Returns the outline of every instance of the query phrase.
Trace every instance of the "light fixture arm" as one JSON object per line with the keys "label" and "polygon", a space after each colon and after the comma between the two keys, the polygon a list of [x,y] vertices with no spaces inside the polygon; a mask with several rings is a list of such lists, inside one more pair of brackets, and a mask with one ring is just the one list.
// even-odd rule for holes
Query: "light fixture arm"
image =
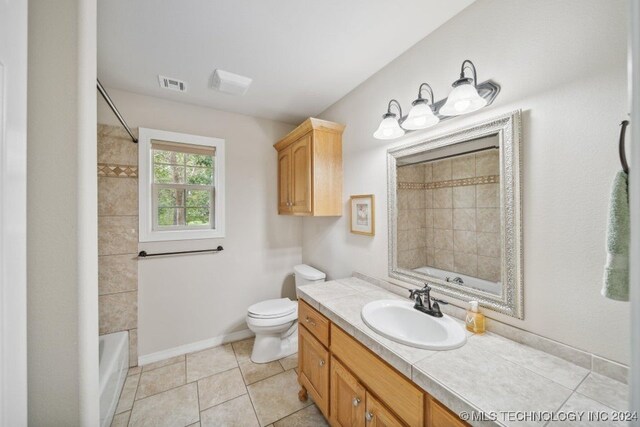
{"label": "light fixture arm", "polygon": [[471,60],[465,59],[467,60],[464,60],[461,67],[460,78],[461,80],[465,78],[465,70],[471,70],[473,75],[473,85],[476,86],[477,84],[477,74],[475,66]]}
{"label": "light fixture arm", "polygon": [[393,99],[389,101],[387,113],[388,115],[392,115],[394,113],[391,113],[391,108],[394,104],[395,105],[399,112],[399,114],[398,118],[401,119],[402,119],[403,115],[402,113],[402,109],[400,103],[395,99]]}
{"label": "light fixture arm", "polygon": [[434,104],[434,95],[433,90],[430,85],[426,83],[423,83],[419,86],[418,99],[419,100],[425,99],[422,96],[422,91],[427,89],[430,96],[430,100],[432,105]]}

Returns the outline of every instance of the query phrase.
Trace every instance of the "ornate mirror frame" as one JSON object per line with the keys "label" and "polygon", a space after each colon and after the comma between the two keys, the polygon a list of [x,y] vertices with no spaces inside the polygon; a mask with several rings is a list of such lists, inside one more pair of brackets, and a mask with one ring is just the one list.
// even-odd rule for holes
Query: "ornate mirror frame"
{"label": "ornate mirror frame", "polygon": [[[523,282],[523,239],[521,197],[521,156],[520,152],[521,138],[521,111],[517,110],[508,114],[484,121],[468,127],[448,133],[422,139],[389,149],[387,154],[388,180],[388,209],[389,233],[388,254],[389,277],[419,286],[427,281],[435,291],[463,301],[476,300],[484,307],[520,319],[524,319]],[[398,267],[397,244],[397,160],[404,157],[489,136],[498,135],[499,143],[500,173],[501,229],[502,295],[496,295],[424,275],[411,270]]]}

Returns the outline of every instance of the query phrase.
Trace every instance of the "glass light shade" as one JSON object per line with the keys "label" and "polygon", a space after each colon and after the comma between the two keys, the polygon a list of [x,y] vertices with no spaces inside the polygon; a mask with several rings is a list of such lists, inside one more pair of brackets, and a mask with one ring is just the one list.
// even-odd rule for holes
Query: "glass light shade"
{"label": "glass light shade", "polygon": [[445,116],[455,116],[470,113],[479,110],[487,104],[487,101],[479,95],[474,85],[468,82],[456,85],[451,92],[445,104],[440,108],[439,113]]}
{"label": "glass light shade", "polygon": [[394,139],[404,135],[405,131],[401,128],[396,118],[395,114],[385,114],[385,115],[378,128],[373,134],[374,138],[383,140],[390,139]]}
{"label": "glass light shade", "polygon": [[415,130],[424,129],[433,126],[441,120],[433,113],[431,106],[421,99],[420,101],[415,102],[403,124],[403,128],[410,130]]}

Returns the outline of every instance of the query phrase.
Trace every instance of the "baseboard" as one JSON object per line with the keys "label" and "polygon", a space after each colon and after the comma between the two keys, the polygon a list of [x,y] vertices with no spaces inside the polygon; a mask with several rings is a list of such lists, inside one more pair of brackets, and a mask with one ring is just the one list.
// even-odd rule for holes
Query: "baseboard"
{"label": "baseboard", "polygon": [[138,365],[143,366],[151,363],[186,354],[198,351],[228,343],[252,337],[254,335],[252,331],[248,329],[243,330],[199,341],[144,355],[138,357]]}

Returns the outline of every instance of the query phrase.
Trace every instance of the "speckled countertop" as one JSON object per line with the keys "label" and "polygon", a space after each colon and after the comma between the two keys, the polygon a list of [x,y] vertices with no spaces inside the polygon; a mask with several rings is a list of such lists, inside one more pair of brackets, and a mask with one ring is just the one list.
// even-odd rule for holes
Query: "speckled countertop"
{"label": "speckled countertop", "polygon": [[[399,296],[364,280],[353,277],[298,288],[298,297],[304,300],[427,392],[458,414],[464,411],[489,414],[494,413],[498,420],[468,421],[473,425],[539,426],[572,425],[627,425],[614,422],[588,423],[589,411],[603,411],[609,414],[627,409],[627,385],[550,354],[488,332],[481,335],[468,334],[467,344],[457,350],[433,351],[410,347],[390,340],[378,334],[364,324],[360,315],[362,307],[369,302],[381,299],[404,299]],[[582,422],[570,423],[547,419],[555,412],[557,418],[582,414]],[[542,420],[534,420],[532,412],[546,411]]]}

